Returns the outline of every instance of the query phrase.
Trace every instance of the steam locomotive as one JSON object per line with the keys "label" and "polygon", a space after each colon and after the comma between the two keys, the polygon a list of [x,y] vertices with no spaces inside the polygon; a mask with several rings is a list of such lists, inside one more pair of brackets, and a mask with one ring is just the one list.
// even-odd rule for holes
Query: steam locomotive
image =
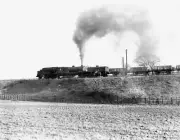
{"label": "steam locomotive", "polygon": [[40,79],[50,79],[48,78],[54,79],[58,78],[58,79],[66,77],[68,78],[69,77],[76,77],[74,76],[83,77],[94,77],[101,76],[106,77],[109,73],[109,68],[105,66],[87,67],[82,66],[78,67],[73,66],[71,67],[52,67],[42,68],[41,70],[37,72],[37,76],[35,77],[38,77]]}

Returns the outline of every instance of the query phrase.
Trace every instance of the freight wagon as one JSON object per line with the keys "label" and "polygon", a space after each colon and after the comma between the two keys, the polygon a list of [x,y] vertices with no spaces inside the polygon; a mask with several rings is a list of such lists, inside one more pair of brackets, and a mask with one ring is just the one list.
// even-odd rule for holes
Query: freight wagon
{"label": "freight wagon", "polygon": [[170,65],[165,65],[163,66],[155,66],[152,70],[153,73],[157,75],[162,74],[171,74],[172,71],[174,71],[173,67]]}
{"label": "freight wagon", "polygon": [[180,65],[176,65],[176,69],[179,73],[180,69]]}
{"label": "freight wagon", "polygon": [[150,70],[146,67],[131,67],[130,69],[130,73],[132,73],[134,75],[149,75]]}
{"label": "freight wagon", "polygon": [[126,69],[124,68],[109,68],[109,73],[114,75],[115,76],[120,75],[124,75],[126,71]]}

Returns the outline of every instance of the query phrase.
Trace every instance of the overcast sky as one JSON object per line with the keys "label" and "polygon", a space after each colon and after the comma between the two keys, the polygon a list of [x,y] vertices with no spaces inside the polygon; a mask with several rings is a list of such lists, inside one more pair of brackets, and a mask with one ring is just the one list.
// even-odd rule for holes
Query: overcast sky
{"label": "overcast sky", "polygon": [[[43,67],[64,66],[80,65],[79,53],[78,49],[72,39],[76,24],[77,17],[85,10],[104,5],[113,4],[117,6],[129,5],[133,6],[133,5],[142,7],[148,10],[150,17],[152,21],[155,34],[159,39],[159,43],[157,49],[157,54],[161,60],[161,64],[175,65],[180,63],[179,49],[180,47],[180,3],[175,0],[107,0],[68,0],[64,1],[56,0],[15,0],[0,0],[0,46],[1,50],[0,57],[1,66],[0,71],[0,79],[32,78],[36,76],[37,71]],[[125,49],[128,48],[129,58],[129,62],[131,65],[136,49],[130,40],[128,35],[118,44],[120,45],[118,53],[115,55],[107,55],[114,50],[110,48],[115,44],[114,37],[110,36],[100,39],[95,39],[88,42],[85,50],[89,52],[85,58],[84,63],[86,65],[106,65],[113,67],[121,67],[121,57],[123,57],[125,53]],[[104,63],[101,62],[105,59]]]}

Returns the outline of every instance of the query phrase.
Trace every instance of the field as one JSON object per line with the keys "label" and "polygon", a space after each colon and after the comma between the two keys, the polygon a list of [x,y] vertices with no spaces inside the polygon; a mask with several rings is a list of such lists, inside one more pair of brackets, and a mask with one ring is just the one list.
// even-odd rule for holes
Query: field
{"label": "field", "polygon": [[22,140],[26,139],[39,140],[62,140],[66,139],[89,140],[91,139],[96,140],[104,140],[137,139],[137,140],[146,139],[150,140],[151,139],[165,139],[180,139],[180,108],[177,106],[142,106],[136,105],[132,106],[128,105],[125,106],[121,105],[109,105],[77,104],[55,103],[51,103],[11,101],[0,101],[0,139],[13,140]]}

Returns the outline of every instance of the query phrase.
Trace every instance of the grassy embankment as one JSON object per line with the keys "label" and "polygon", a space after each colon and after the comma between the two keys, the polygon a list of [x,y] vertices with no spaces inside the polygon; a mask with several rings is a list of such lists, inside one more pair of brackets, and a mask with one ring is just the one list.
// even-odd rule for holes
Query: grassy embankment
{"label": "grassy embankment", "polygon": [[87,78],[81,79],[77,78],[54,80],[20,80],[9,82],[5,84],[1,84],[1,93],[8,94],[26,94],[31,95],[32,100],[41,101],[52,101],[59,100],[63,99],[69,101],[85,101],[90,100],[94,102],[107,101],[107,102],[116,100],[118,96],[120,99],[129,100],[133,97],[137,98],[142,97],[152,97],[157,98],[162,97],[180,97],[180,77],[171,75],[172,76],[167,76],[160,76],[138,77],[129,77],[123,79],[119,77],[95,78]]}

